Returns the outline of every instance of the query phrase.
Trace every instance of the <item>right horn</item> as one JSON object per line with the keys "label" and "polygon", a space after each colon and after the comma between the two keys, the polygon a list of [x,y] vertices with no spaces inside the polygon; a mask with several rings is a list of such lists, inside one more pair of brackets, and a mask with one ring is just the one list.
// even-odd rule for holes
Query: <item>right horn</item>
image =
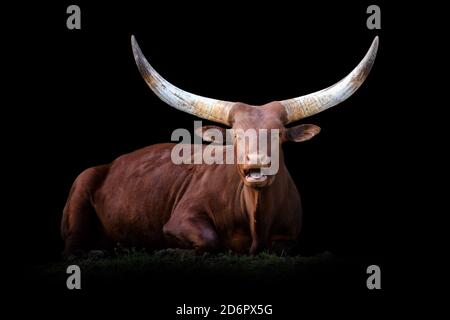
{"label": "right horn", "polygon": [[281,101],[280,102],[284,107],[287,114],[287,120],[286,124],[311,116],[336,105],[342,102],[352,95],[360,86],[363,83],[370,71],[375,59],[378,47],[378,36],[376,36],[366,55],[354,70],[339,82],[325,89],[310,94],[295,98]]}
{"label": "right horn", "polygon": [[133,35],[131,41],[133,53],[139,71],[149,87],[161,100],[173,107],[182,111],[198,116],[198,117],[227,125],[230,125],[229,114],[235,103],[231,102],[213,99],[196,95],[180,89],[170,83],[160,76],[147,61]]}

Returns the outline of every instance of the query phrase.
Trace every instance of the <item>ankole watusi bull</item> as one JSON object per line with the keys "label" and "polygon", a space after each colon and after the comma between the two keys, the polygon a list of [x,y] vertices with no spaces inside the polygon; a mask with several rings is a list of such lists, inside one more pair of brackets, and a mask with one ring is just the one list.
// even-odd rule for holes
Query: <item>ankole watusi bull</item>
{"label": "ankole watusi bull", "polygon": [[[201,251],[224,249],[253,254],[264,248],[271,248],[274,242],[296,240],[301,228],[302,213],[299,193],[284,163],[282,151],[279,156],[279,169],[277,174],[268,176],[261,173],[260,169],[265,165],[256,161],[237,164],[174,164],[171,160],[171,150],[175,145],[167,143],[150,146],[122,156],[109,164],[87,169],[78,176],[73,185],[63,213],[61,230],[65,245],[64,254],[68,255],[83,250],[107,248],[119,242],[123,244],[151,248],[164,248],[168,247],[191,248]],[[353,94],[365,80],[375,60],[379,38],[375,38],[367,54],[354,70],[338,83],[323,90],[296,98],[273,102],[260,106],[216,100],[195,95],[175,87],[160,76],[146,60],[133,36],[131,42],[134,55],[139,71],[153,92],[167,104],[182,111],[237,129],[279,129],[279,144],[285,141],[301,142],[309,139],[319,133],[320,128],[311,124],[303,124],[288,128],[285,125],[315,114],[340,103]],[[246,150],[245,159],[258,159],[264,155]],[[232,145],[222,147],[235,149],[236,136]]]}

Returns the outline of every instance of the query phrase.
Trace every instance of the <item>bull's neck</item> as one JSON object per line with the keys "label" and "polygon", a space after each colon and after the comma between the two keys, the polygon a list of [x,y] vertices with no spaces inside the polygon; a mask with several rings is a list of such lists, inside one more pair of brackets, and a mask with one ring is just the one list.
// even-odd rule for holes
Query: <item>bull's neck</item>
{"label": "bull's neck", "polygon": [[287,187],[287,180],[286,178],[287,170],[285,166],[281,165],[275,181],[269,186],[261,189],[253,188],[244,185],[241,190],[240,200],[242,209],[247,213],[252,240],[252,244],[250,250],[250,254],[256,254],[261,246],[265,246],[267,245],[269,229],[271,227],[273,216],[270,211],[274,208],[280,207],[276,204],[285,200],[282,198],[283,192]]}

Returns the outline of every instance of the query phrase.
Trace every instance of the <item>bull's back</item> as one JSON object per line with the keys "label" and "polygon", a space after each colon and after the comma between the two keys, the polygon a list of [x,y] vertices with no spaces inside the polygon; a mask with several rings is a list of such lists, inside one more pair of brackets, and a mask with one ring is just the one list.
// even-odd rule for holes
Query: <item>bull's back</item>
{"label": "bull's back", "polygon": [[162,228],[169,218],[176,202],[184,187],[189,180],[194,168],[188,165],[177,166],[171,162],[171,150],[175,144],[156,144],[122,156],[115,160],[111,165],[103,184],[95,193],[94,202],[95,209],[107,235],[112,239],[126,243],[153,243],[165,242],[162,232]]}

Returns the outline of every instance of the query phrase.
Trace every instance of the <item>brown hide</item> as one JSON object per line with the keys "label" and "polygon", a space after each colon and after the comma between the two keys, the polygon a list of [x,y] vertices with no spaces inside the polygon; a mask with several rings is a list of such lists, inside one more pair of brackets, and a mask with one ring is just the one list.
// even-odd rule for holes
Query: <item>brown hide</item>
{"label": "brown hide", "polygon": [[171,246],[204,250],[230,249],[237,252],[254,253],[263,248],[269,248],[273,240],[295,240],[301,228],[301,213],[300,198],[294,183],[281,160],[277,177],[271,185],[262,189],[252,188],[244,185],[234,164],[216,164],[176,165],[172,163],[170,155],[173,144],[159,144],[144,148],[118,158],[111,165],[92,168],[85,171],[75,181],[65,208],[62,225],[62,233],[66,243],[65,254],[70,254],[79,249],[85,250],[112,246],[119,242],[125,245],[142,246],[153,248],[163,248]]}

